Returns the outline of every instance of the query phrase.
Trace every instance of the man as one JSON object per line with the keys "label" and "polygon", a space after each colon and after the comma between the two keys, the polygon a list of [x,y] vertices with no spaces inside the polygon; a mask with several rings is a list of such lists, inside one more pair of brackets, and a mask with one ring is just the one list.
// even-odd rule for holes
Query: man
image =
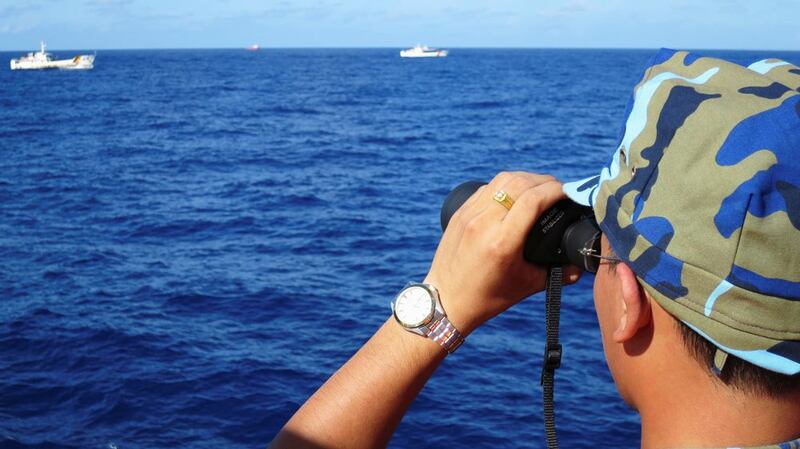
{"label": "man", "polygon": [[[544,288],[545,270],[524,262],[521,249],[528,231],[540,214],[565,196],[594,209],[602,234],[601,266],[596,276],[594,294],[606,359],[621,396],[641,414],[643,448],[800,447],[800,144],[800,69],[780,60],[765,60],[746,67],[715,59],[665,49],[654,57],[630,102],[621,142],[599,177],[563,186],[552,177],[523,173],[501,173],[466,202],[451,219],[423,285],[407,287],[395,300],[395,313],[359,351],[302,406],[272,443],[272,447],[354,448],[385,447],[405,411],[448,352],[455,350],[471,331],[525,297]],[[426,315],[435,317],[435,323],[418,326],[417,320]],[[566,271],[567,281],[574,282],[580,273],[570,267]],[[426,312],[422,304],[436,303],[437,293],[441,306]]]}

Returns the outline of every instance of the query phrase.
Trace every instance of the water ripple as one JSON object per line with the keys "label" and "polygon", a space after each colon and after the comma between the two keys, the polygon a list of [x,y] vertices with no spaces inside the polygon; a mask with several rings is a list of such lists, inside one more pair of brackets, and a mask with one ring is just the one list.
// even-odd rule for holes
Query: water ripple
{"label": "water ripple", "polygon": [[[101,51],[96,69],[86,73],[63,72],[21,73],[0,70],[0,140],[3,150],[0,177],[0,448],[90,448],[115,449],[263,447],[293,412],[388,316],[388,301],[405,282],[425,275],[438,239],[438,207],[450,188],[467,179],[489,179],[503,168],[542,171],[570,180],[594,174],[612,148],[629,91],[650,51],[461,50],[440,61],[404,61],[388,50],[270,50],[254,53],[232,50]],[[390,447],[543,447],[538,373],[544,333],[542,302],[534,298],[477,330],[459,352],[445,363],[404,419]],[[638,444],[638,421],[618,398],[605,365],[591,304],[591,282],[586,279],[568,290],[564,318],[565,359],[557,391],[560,438],[564,447],[632,447]],[[756,59],[744,52],[727,56]]]}

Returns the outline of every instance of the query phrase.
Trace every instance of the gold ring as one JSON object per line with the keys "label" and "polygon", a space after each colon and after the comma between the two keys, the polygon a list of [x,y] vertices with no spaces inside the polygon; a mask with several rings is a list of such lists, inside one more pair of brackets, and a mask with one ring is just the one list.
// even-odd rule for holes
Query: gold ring
{"label": "gold ring", "polygon": [[493,199],[496,201],[508,210],[510,210],[514,203],[514,202],[511,198],[504,190],[499,190],[494,194]]}

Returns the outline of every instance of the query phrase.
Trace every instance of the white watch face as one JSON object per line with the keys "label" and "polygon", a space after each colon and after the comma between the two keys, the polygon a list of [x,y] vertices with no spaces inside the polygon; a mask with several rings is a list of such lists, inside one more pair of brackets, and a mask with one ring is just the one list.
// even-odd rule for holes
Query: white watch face
{"label": "white watch face", "polygon": [[434,301],[431,295],[425,288],[418,286],[412,286],[402,291],[395,301],[395,315],[400,323],[405,327],[413,328],[424,324],[432,318],[435,308]]}

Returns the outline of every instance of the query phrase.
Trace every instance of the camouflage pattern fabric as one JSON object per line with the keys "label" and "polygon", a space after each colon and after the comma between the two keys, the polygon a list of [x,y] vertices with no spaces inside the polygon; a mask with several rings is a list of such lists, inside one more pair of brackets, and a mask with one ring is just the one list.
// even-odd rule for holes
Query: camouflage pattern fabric
{"label": "camouflage pattern fabric", "polygon": [[654,299],[666,310],[726,352],[767,369],[786,374],[800,373],[800,69],[787,62],[771,58],[745,66],[682,51],[662,50],[650,62],[629,103],[619,145],[615,149],[609,164],[595,177],[564,185],[564,190],[574,201],[594,207],[598,222],[618,256],[626,261]]}

